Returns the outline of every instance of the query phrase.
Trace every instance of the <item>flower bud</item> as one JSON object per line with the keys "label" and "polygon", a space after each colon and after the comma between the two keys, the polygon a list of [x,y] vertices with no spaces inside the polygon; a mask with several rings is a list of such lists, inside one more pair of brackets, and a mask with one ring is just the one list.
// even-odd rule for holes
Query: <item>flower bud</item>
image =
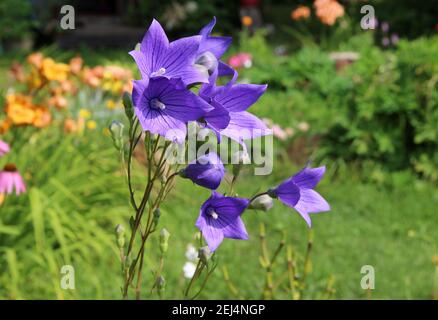
{"label": "flower bud", "polygon": [[160,210],[161,209],[157,208],[153,210],[153,224],[154,228],[158,225],[159,219],[161,215]]}
{"label": "flower bud", "polygon": [[252,201],[251,202],[249,205],[248,209],[259,210],[265,211],[269,211],[273,206],[273,200],[269,195],[265,194],[260,196],[259,196]]}
{"label": "flower bud", "polygon": [[208,246],[203,246],[205,247],[201,247],[198,252],[198,258],[205,264],[207,264],[209,259],[211,258],[211,252]]}
{"label": "flower bud", "polygon": [[130,122],[132,120],[134,116],[133,104],[131,95],[127,92],[124,92],[123,95],[122,99],[126,115]]}
{"label": "flower bud", "polygon": [[119,248],[123,248],[125,244],[125,228],[120,224],[118,224],[115,229],[116,235],[117,243],[119,247]]}
{"label": "flower bud", "polygon": [[168,240],[170,236],[170,233],[164,228],[160,231],[159,240],[160,246],[160,250],[162,254],[166,253],[168,249]]}
{"label": "flower bud", "polygon": [[123,131],[124,125],[120,122],[115,120],[111,122],[111,124],[109,126],[109,130],[115,146],[118,150],[121,150],[123,145]]}
{"label": "flower bud", "polygon": [[164,277],[161,275],[157,277],[155,284],[157,288],[158,292],[158,293],[160,296],[164,293],[165,289],[166,282]]}

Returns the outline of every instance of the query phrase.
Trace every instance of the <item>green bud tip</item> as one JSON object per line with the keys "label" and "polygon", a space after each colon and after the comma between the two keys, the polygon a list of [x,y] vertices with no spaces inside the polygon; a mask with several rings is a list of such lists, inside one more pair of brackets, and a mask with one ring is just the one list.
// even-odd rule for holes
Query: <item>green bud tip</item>
{"label": "green bud tip", "polygon": [[125,232],[125,228],[122,226],[124,225],[118,224],[115,229],[115,232],[118,234],[123,234]]}
{"label": "green bud tip", "polygon": [[203,246],[205,247],[201,247],[198,252],[198,258],[205,264],[207,264],[208,260],[210,259],[212,254],[208,246]]}
{"label": "green bud tip", "polygon": [[159,218],[161,215],[160,208],[156,208],[155,210],[154,208],[153,214],[154,218]]}
{"label": "green bud tip", "polygon": [[131,94],[127,93],[129,92],[124,92],[122,99],[125,110],[125,113],[129,120],[131,120],[133,117],[134,116],[133,105]]}
{"label": "green bud tip", "polygon": [[109,126],[109,129],[113,138],[113,139],[117,140],[122,138],[123,136],[123,130],[124,126],[120,121],[114,120],[113,120]]}
{"label": "green bud tip", "polygon": [[164,288],[165,286],[165,278],[161,275],[157,277],[156,281],[156,285],[159,290]]}

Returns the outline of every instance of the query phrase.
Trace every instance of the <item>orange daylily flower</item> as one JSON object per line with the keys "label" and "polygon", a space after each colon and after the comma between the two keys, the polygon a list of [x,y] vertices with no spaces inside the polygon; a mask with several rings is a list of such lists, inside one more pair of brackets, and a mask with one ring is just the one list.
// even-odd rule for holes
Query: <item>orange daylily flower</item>
{"label": "orange daylily flower", "polygon": [[70,69],[73,74],[79,74],[82,68],[83,64],[83,59],[79,56],[75,56],[77,57],[72,58],[69,63]]}
{"label": "orange daylily flower", "polygon": [[34,108],[35,116],[33,120],[32,125],[38,128],[42,128],[46,127],[50,124],[51,120],[51,114],[47,108],[46,107],[38,106],[34,106]]}
{"label": "orange daylily flower", "polygon": [[50,81],[60,81],[58,82],[64,81],[67,79],[68,73],[70,69],[69,65],[62,63],[58,63],[53,60],[54,59],[49,58],[45,58],[42,63],[42,73],[46,79],[47,78]]}
{"label": "orange daylily flower", "polygon": [[302,5],[293,10],[291,14],[291,18],[296,21],[309,18],[311,13],[310,8],[306,7],[308,6],[302,6]]}
{"label": "orange daylily flower", "polygon": [[42,67],[42,63],[44,58],[43,54],[39,52],[38,52],[30,54],[27,58],[27,62],[32,65],[38,69],[39,69]]}
{"label": "orange daylily flower", "polygon": [[335,0],[315,0],[314,5],[316,9],[316,15],[322,23],[329,25],[333,25],[340,16],[341,18],[344,14],[344,7]]}

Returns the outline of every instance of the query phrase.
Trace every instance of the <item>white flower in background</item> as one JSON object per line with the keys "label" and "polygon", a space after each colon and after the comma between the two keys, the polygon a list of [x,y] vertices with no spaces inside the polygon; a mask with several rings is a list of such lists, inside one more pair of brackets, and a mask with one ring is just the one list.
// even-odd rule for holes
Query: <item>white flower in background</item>
{"label": "white flower in background", "polygon": [[196,265],[192,262],[189,261],[184,264],[183,269],[184,277],[188,279],[191,279],[193,277],[196,270]]}
{"label": "white flower in background", "polygon": [[192,262],[197,261],[198,257],[198,250],[191,244],[190,243],[187,247],[185,255],[187,259],[188,260]]}
{"label": "white flower in background", "polygon": [[188,13],[192,13],[196,11],[197,11],[198,7],[198,4],[194,1],[190,1],[186,3],[185,8]]}

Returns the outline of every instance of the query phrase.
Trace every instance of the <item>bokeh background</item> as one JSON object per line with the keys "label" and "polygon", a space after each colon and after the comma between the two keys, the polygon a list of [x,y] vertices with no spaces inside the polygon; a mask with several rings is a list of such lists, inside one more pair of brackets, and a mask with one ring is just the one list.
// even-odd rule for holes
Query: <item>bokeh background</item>
{"label": "bokeh background", "polygon": [[[217,0],[107,0],[74,1],[42,0],[1,0],[0,6],[0,139],[10,143],[12,151],[0,159],[0,165],[15,163],[25,180],[27,192],[19,196],[0,195],[0,298],[8,299],[119,299],[121,282],[119,255],[114,229],[118,223],[128,227],[130,212],[128,195],[118,155],[112,145],[107,126],[114,119],[123,120],[121,94],[131,88],[130,81],[140,76],[128,53],[140,41],[152,18],[159,19],[170,38],[195,34],[216,15],[218,21],[213,34],[233,36],[233,44],[224,59],[239,71],[239,82],[268,83],[269,90],[251,110],[273,129],[275,140],[274,173],[265,177],[254,177],[251,167],[243,169],[236,191],[247,196],[276,184],[311,160],[327,166],[327,173],[317,190],[331,203],[332,211],[313,216],[312,252],[307,256],[308,230],[303,220],[294,212],[278,203],[268,212],[248,212],[244,217],[251,237],[249,241],[225,241],[218,252],[219,263],[200,298],[262,298],[267,276],[261,260],[260,225],[266,228],[266,247],[271,257],[282,240],[293,248],[298,280],[304,283],[299,298],[378,299],[428,299],[438,297],[438,211],[438,8],[436,1],[392,0],[361,1],[347,0],[288,1],[270,0],[221,1]],[[181,298],[186,281],[183,270],[188,245],[197,243],[194,223],[200,206],[209,193],[185,181],[178,181],[176,188],[163,208],[160,222],[171,234],[169,251],[163,268],[167,283],[164,298]],[[283,282],[287,279],[287,255],[283,247],[272,272],[275,299],[293,299]],[[145,261],[144,298],[158,298],[156,292],[151,292],[152,272],[159,262],[155,235]],[[66,3],[75,7],[75,30],[62,30],[60,8]],[[68,264],[75,267],[75,291],[60,288],[61,267]],[[376,277],[374,290],[363,290],[360,285],[363,265],[373,265]],[[367,4],[375,7],[374,29],[362,30],[360,8]],[[141,188],[144,177],[144,164],[140,153],[135,160],[135,186]]]}

